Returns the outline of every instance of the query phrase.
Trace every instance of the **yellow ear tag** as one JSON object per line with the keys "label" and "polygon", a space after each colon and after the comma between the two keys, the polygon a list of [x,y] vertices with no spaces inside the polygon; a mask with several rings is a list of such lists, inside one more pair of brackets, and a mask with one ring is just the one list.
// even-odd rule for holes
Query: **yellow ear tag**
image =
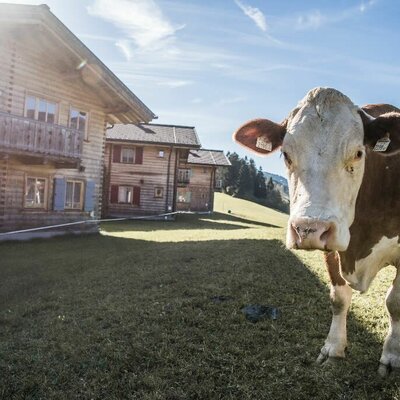
{"label": "yellow ear tag", "polygon": [[376,143],[374,149],[373,147],[373,151],[378,152],[385,152],[387,149],[391,141],[389,138],[390,137],[386,137],[379,139]]}
{"label": "yellow ear tag", "polygon": [[259,136],[257,139],[256,143],[256,147],[267,151],[272,151],[272,144],[270,141],[269,142],[265,136]]}

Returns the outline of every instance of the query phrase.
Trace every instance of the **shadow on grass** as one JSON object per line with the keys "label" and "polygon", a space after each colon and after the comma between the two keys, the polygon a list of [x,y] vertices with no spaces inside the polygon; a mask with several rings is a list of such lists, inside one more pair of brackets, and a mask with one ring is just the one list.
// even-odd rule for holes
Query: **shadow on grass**
{"label": "shadow on grass", "polygon": [[[330,321],[328,289],[320,280],[277,240],[245,240],[169,243],[149,242],[94,235],[25,243],[12,243],[2,246],[0,301],[0,396],[9,399],[41,398],[52,399],[89,398],[142,399],[333,399],[394,398],[398,388],[375,381],[375,370],[381,347],[376,338],[372,335],[350,315],[349,326],[350,336],[358,335],[356,344],[351,347],[348,360],[332,369],[321,369],[313,364],[326,336]],[[245,305],[253,303],[277,306],[282,312],[280,319],[252,324],[245,319],[240,310]],[[216,304],[211,300],[215,296],[226,296],[227,301]]]}
{"label": "shadow on grass", "polygon": [[101,227],[105,232],[122,232],[135,230],[140,232],[159,231],[169,231],[184,230],[203,229],[226,230],[235,230],[240,229],[248,228],[260,227],[269,228],[282,228],[276,225],[251,220],[228,214],[215,212],[209,215],[185,214],[176,215],[176,221],[152,221],[132,220],[101,223]]}

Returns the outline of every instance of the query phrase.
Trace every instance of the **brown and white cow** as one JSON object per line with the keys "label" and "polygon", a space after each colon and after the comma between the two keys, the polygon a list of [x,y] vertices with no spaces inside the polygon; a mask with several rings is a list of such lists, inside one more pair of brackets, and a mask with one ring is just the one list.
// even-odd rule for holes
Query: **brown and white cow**
{"label": "brown and white cow", "polygon": [[[236,141],[259,154],[268,154],[281,148],[287,169],[291,204],[287,235],[287,247],[294,249],[321,249],[325,251],[325,260],[331,280],[331,297],[333,317],[329,333],[318,359],[320,363],[344,357],[347,340],[346,319],[352,296],[352,288],[364,293],[380,269],[390,264],[400,267],[400,110],[390,105],[370,105],[360,108],[353,104],[350,99],[335,89],[317,88],[310,91],[281,124],[265,119],[258,119],[247,122],[235,132],[234,137]],[[385,300],[390,318],[390,329],[385,341],[378,371],[383,377],[394,368],[400,368],[400,273],[398,272]]]}

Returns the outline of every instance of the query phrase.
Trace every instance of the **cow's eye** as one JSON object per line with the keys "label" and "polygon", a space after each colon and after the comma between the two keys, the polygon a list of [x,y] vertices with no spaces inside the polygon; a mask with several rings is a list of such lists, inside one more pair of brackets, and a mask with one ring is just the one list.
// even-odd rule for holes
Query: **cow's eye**
{"label": "cow's eye", "polygon": [[354,158],[356,161],[361,160],[363,156],[363,152],[360,150],[356,152],[354,156]]}
{"label": "cow's eye", "polygon": [[282,152],[285,162],[289,165],[293,164],[292,163],[292,162],[290,158],[286,152]]}

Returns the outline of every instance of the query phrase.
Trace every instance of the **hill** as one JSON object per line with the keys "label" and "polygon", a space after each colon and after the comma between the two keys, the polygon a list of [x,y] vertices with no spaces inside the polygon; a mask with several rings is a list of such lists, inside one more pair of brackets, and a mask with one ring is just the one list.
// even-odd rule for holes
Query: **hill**
{"label": "hill", "polygon": [[273,182],[279,184],[277,185],[281,185],[284,190],[284,191],[287,195],[289,193],[288,188],[288,184],[287,179],[279,175],[270,173],[264,171],[263,173],[266,180],[267,182],[271,177],[273,181]]}
{"label": "hill", "polygon": [[221,193],[215,193],[214,198],[214,211],[226,214],[227,213],[241,217],[248,218],[258,222],[265,222],[267,221],[272,224],[281,227],[286,227],[288,215],[286,214],[251,201],[237,198]]}

